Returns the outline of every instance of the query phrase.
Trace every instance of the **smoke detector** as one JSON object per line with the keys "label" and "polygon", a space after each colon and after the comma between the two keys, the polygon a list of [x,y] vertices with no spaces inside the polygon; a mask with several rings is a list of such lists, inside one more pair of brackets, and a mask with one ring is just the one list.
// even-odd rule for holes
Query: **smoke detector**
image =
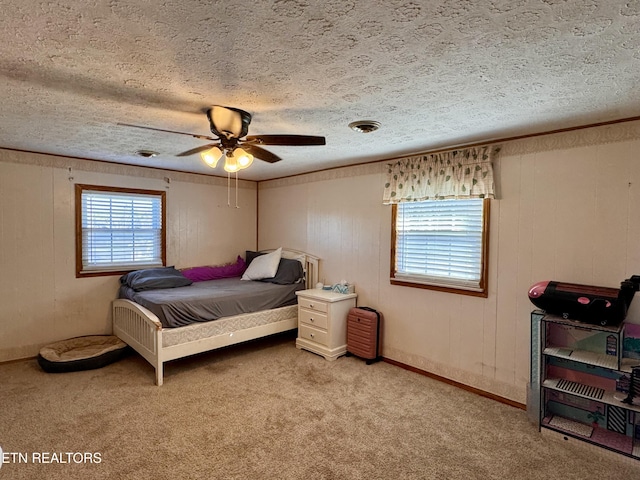
{"label": "smoke detector", "polygon": [[381,125],[379,122],[371,120],[362,120],[358,121],[351,122],[348,126],[353,130],[362,133],[370,133],[378,129]]}

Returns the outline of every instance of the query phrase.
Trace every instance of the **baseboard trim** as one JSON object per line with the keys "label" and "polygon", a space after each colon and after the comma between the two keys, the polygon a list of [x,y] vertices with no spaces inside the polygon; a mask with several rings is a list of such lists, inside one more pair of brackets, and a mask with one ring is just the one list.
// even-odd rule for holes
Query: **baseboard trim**
{"label": "baseboard trim", "polygon": [[493,400],[522,410],[526,410],[526,405],[498,395],[470,386],[447,378],[391,359],[384,357],[382,361],[404,369],[442,382],[470,392]]}
{"label": "baseboard trim", "polygon": [[5,365],[15,363],[30,361],[37,360],[37,356],[30,356],[28,357],[19,358],[15,359],[5,360],[0,361],[0,365]]}

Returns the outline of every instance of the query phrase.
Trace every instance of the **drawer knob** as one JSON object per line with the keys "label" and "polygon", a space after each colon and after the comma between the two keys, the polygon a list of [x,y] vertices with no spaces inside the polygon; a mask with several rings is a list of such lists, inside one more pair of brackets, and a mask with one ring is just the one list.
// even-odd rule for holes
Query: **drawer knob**
{"label": "drawer knob", "polygon": [[310,333],[310,337],[313,338],[314,338],[314,334],[312,333]]}
{"label": "drawer knob", "polygon": [[311,303],[309,304],[310,308],[314,308],[314,305]]}
{"label": "drawer knob", "polygon": [[311,316],[310,318],[310,322],[314,322],[314,320]]}

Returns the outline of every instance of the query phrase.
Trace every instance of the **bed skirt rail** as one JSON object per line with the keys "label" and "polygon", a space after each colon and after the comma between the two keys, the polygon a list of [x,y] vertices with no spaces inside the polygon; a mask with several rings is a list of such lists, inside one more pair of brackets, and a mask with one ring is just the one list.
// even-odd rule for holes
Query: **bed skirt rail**
{"label": "bed skirt rail", "polygon": [[[183,327],[200,333],[193,339],[181,337],[177,343],[165,346],[164,341],[168,339],[171,344],[172,335],[180,332],[180,328],[172,329],[167,333],[168,337],[164,338],[164,332],[157,317],[147,309],[129,300],[119,299],[113,301],[113,333],[134,349],[154,367],[156,375],[156,384],[159,386],[163,384],[164,363],[176,359],[287,331],[297,328],[297,308],[293,306],[241,315],[219,320],[219,322],[227,322],[238,325],[235,329],[217,333],[202,332],[208,325],[205,323]],[[251,321],[246,325],[241,321],[247,319],[256,320],[256,322]]]}
{"label": "bed skirt rail", "polygon": [[147,309],[129,300],[123,299],[118,299],[113,301],[112,305],[113,333],[130,346],[147,360],[156,369],[156,383],[162,386],[162,372],[163,366],[161,358],[162,334],[162,326],[157,316]]}

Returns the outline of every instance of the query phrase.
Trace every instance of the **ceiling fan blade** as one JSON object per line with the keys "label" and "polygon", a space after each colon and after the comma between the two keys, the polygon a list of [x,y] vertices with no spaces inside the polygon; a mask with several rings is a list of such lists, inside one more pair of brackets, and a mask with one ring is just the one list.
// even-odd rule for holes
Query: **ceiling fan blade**
{"label": "ceiling fan blade", "polygon": [[217,146],[217,144],[209,144],[201,146],[200,146],[180,153],[175,155],[178,157],[190,156],[191,155],[205,151],[213,147],[213,146]]}
{"label": "ceiling fan blade", "polygon": [[241,148],[255,157],[261,160],[265,161],[269,163],[274,163],[280,161],[281,159],[280,157],[262,148],[252,144],[242,143]]}
{"label": "ceiling fan blade", "polygon": [[218,140],[217,138],[196,134],[176,131],[144,126],[132,124],[122,123],[117,123],[117,125],[137,128],[161,132],[177,134],[190,136],[196,138],[206,140]]}
{"label": "ceiling fan blade", "polygon": [[256,135],[252,136],[247,136],[245,141],[255,145],[271,145],[294,146],[326,145],[326,139],[322,136],[298,135]]}

